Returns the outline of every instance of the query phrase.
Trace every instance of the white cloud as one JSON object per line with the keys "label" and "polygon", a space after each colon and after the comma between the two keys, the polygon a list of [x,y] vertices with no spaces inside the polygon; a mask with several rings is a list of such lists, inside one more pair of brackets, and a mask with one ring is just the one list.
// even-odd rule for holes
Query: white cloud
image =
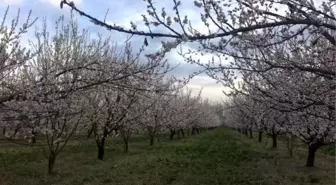
{"label": "white cloud", "polygon": [[[60,6],[60,4],[61,0],[40,0],[41,2],[46,3],[59,8]],[[74,2],[75,5],[79,5],[82,1],[83,0],[72,0],[70,1]],[[9,1],[11,0],[7,0]]]}
{"label": "white cloud", "polygon": [[118,19],[114,19],[110,21],[106,21],[106,23],[111,25],[115,24],[122,27],[126,29],[131,29],[131,25],[130,23],[131,21],[137,25],[137,29],[141,30],[145,30],[147,27],[144,25],[142,15],[144,13],[138,13],[140,12],[135,13],[127,12],[120,12],[124,14],[120,15],[119,13],[120,18]]}
{"label": "white cloud", "polygon": [[17,6],[22,4],[24,0],[0,0],[1,5],[2,5],[9,6],[7,5],[13,6]]}
{"label": "white cloud", "polygon": [[221,100],[226,98],[222,91],[224,90],[228,90],[229,89],[224,87],[220,84],[216,84],[214,80],[207,76],[195,76],[186,86],[186,88],[190,89],[192,91],[192,95],[195,96],[197,96],[200,90],[203,88],[201,96],[204,98],[211,99],[209,100],[216,101],[221,101]]}

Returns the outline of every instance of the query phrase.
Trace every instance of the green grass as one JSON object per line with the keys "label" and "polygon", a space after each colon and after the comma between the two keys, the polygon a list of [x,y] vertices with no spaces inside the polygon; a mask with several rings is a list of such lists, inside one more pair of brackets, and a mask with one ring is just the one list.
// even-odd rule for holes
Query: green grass
{"label": "green grass", "polygon": [[336,152],[336,147],[333,143],[332,145],[328,145],[328,146],[322,148],[322,152],[327,155],[331,155],[335,156],[336,154],[335,150]]}
{"label": "green grass", "polygon": [[51,176],[46,175],[47,165],[41,148],[26,147],[5,143],[0,143],[0,152],[3,156],[7,166],[6,170],[0,160],[0,185],[43,185],[47,184],[58,185],[89,185],[110,184],[133,185],[157,185],[161,184],[192,185],[240,184],[244,185],[253,184],[259,185],[314,184],[334,184],[335,157],[319,152],[317,156],[315,168],[309,169],[304,167],[306,149],[300,147],[293,158],[288,157],[286,149],[280,142],[278,150],[271,150],[264,146],[264,142],[260,144],[255,141],[233,131],[225,129],[217,129],[208,132],[178,140],[169,141],[163,137],[154,147],[148,147],[148,139],[144,136],[134,136],[131,141],[129,154],[123,153],[121,140],[108,138],[106,145],[106,155],[103,162],[96,159],[96,148],[92,139],[83,139],[70,142],[57,159],[55,169],[55,174]]}

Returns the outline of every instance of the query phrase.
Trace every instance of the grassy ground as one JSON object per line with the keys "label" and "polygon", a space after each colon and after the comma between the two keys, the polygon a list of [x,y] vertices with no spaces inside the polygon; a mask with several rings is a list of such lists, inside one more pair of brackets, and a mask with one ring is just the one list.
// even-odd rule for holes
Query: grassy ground
{"label": "grassy ground", "polygon": [[107,143],[106,157],[104,161],[97,161],[96,156],[96,148],[92,139],[84,139],[71,142],[58,157],[55,168],[56,173],[52,176],[46,175],[47,164],[40,148],[24,147],[0,142],[0,150],[7,166],[6,170],[0,160],[0,185],[43,185],[47,184],[60,185],[89,185],[110,184],[133,185],[152,185],[157,184],[192,185],[241,184],[245,185],[252,184],[264,185],[309,184],[335,184],[335,157],[319,151],[316,161],[316,167],[309,169],[303,167],[306,153],[304,148],[297,149],[295,157],[289,159],[285,147],[279,142],[279,149],[274,150],[264,147],[264,143],[257,143],[255,139],[250,139],[233,131],[225,129],[218,129],[190,137],[185,139],[170,141],[163,139],[152,148],[148,147],[148,139],[143,136],[133,137],[130,146],[130,151],[127,155],[122,152],[121,140],[112,140],[110,137]]}

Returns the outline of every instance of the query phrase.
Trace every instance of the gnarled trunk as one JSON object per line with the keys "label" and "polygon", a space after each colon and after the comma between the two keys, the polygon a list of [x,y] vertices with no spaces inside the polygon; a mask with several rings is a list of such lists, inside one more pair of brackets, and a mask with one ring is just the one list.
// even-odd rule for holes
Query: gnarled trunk
{"label": "gnarled trunk", "polygon": [[125,140],[124,143],[124,152],[127,153],[128,153],[129,149],[128,140]]}
{"label": "gnarled trunk", "polygon": [[32,135],[31,142],[32,144],[36,144],[37,138],[37,133],[34,131],[32,131]]}
{"label": "gnarled trunk", "polygon": [[87,138],[91,138],[90,137],[92,134],[94,130],[95,129],[91,128],[87,131],[88,133]]}
{"label": "gnarled trunk", "polygon": [[48,173],[49,175],[53,173],[53,170],[56,159],[56,154],[54,152],[50,151],[48,161]]}
{"label": "gnarled trunk", "polygon": [[285,141],[286,147],[288,150],[289,156],[292,157],[293,157],[293,152],[295,145],[295,136],[291,135],[290,135],[286,137]]}
{"label": "gnarled trunk", "polygon": [[131,133],[131,131],[127,129],[121,129],[120,132],[121,135],[123,140],[124,146],[124,151],[126,154],[129,150],[129,140]]}
{"label": "gnarled trunk", "polygon": [[96,157],[100,160],[103,160],[105,151],[104,150],[104,146],[102,145],[103,146],[98,146],[98,156]]}
{"label": "gnarled trunk", "polygon": [[180,130],[182,137],[185,137],[184,131],[185,130],[181,129]]}
{"label": "gnarled trunk", "polygon": [[312,143],[314,144],[310,144],[308,150],[308,154],[306,163],[306,167],[313,167],[314,165],[315,159],[315,155],[318,148],[322,146],[321,144],[317,143]]}
{"label": "gnarled trunk", "polygon": [[104,143],[105,145],[105,138],[104,136],[101,140],[97,139],[96,140],[97,145],[98,149],[98,154],[97,158],[100,160],[103,160],[105,152]]}
{"label": "gnarled trunk", "polygon": [[195,128],[192,128],[191,136],[192,135],[196,134],[195,133]]}
{"label": "gnarled trunk", "polygon": [[262,131],[259,131],[258,140],[258,142],[262,142]]}
{"label": "gnarled trunk", "polygon": [[150,144],[148,145],[153,146],[154,144],[154,135],[150,134]]}
{"label": "gnarled trunk", "polygon": [[170,138],[169,136],[170,140],[173,140],[174,134],[175,136],[175,129],[170,129]]}
{"label": "gnarled trunk", "polygon": [[37,140],[36,136],[32,136],[31,144],[32,142],[32,144],[36,144]]}
{"label": "gnarled trunk", "polygon": [[272,136],[272,148],[277,148],[277,134],[273,133]]}
{"label": "gnarled trunk", "polygon": [[250,139],[251,138],[253,138],[252,128],[249,128]]}

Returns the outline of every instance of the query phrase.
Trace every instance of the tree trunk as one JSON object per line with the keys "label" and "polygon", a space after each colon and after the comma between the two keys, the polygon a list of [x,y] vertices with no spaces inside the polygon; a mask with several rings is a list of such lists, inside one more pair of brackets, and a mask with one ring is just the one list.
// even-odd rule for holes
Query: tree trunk
{"label": "tree trunk", "polygon": [[306,163],[306,167],[312,167],[314,166],[315,158],[315,154],[317,150],[321,145],[317,143],[312,143],[314,144],[310,144],[309,146],[307,159]]}
{"label": "tree trunk", "polygon": [[179,140],[181,136],[180,130],[177,131],[178,137]]}
{"label": "tree trunk", "polygon": [[185,134],[183,129],[180,129],[182,136],[183,137],[185,137]]}
{"label": "tree trunk", "polygon": [[31,140],[32,144],[36,144],[37,139],[36,136],[32,136],[32,142]]}
{"label": "tree trunk", "polygon": [[119,135],[118,130],[119,129],[114,129],[115,135],[118,136]]}
{"label": "tree trunk", "polygon": [[31,141],[32,144],[36,144],[37,139],[37,135],[35,131],[33,131],[31,132],[32,136]]}
{"label": "tree trunk", "polygon": [[250,136],[250,138],[253,138],[253,135],[251,127],[249,130]]}
{"label": "tree trunk", "polygon": [[292,159],[293,155],[293,149],[291,148],[287,151],[289,151],[289,155]]}
{"label": "tree trunk", "polygon": [[103,160],[105,152],[104,144],[105,142],[105,138],[103,137],[100,141],[99,139],[97,140],[96,141],[98,149],[98,154],[97,158],[100,160]]}
{"label": "tree trunk", "polygon": [[126,138],[124,141],[124,152],[127,153],[128,153],[129,149],[128,141]]}
{"label": "tree trunk", "polygon": [[103,160],[105,151],[104,150],[104,146],[98,146],[98,154],[97,158],[100,160]]}
{"label": "tree trunk", "polygon": [[19,129],[17,127],[14,131],[13,137],[15,138],[17,133]]}
{"label": "tree trunk", "polygon": [[262,142],[262,131],[259,131],[258,140],[258,142]]}
{"label": "tree trunk", "polygon": [[295,145],[294,147],[295,143],[295,137],[292,135],[288,136],[287,135],[285,142],[286,146],[288,150],[289,156],[292,157],[293,157],[293,152]]}
{"label": "tree trunk", "polygon": [[91,138],[90,137],[92,134],[94,130],[93,128],[92,128],[88,130],[88,133],[87,138]]}
{"label": "tree trunk", "polygon": [[173,138],[175,134],[175,130],[174,129],[170,129],[170,140],[173,140]]}
{"label": "tree trunk", "polygon": [[277,148],[277,135],[273,133],[272,136],[272,146],[273,148]]}
{"label": "tree trunk", "polygon": [[148,145],[153,146],[154,144],[154,135],[150,135],[150,144]]}
{"label": "tree trunk", "polygon": [[121,136],[123,140],[124,146],[124,152],[127,153],[128,153],[129,149],[129,139],[131,134],[130,130],[126,129],[121,129],[120,132]]}
{"label": "tree trunk", "polygon": [[48,173],[50,176],[53,172],[53,170],[56,158],[56,154],[55,153],[50,151],[48,161]]}
{"label": "tree trunk", "polygon": [[247,137],[248,135],[248,129],[245,128],[244,131],[244,133]]}

